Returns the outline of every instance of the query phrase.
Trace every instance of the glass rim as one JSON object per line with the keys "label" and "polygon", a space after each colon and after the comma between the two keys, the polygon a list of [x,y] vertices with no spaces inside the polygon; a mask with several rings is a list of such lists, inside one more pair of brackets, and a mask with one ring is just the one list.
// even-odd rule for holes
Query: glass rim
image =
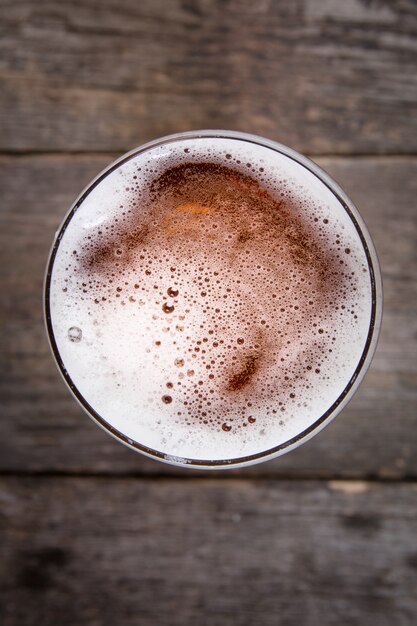
{"label": "glass rim", "polygon": [[[49,345],[59,371],[69,389],[82,408],[92,420],[113,437],[128,447],[146,456],[171,465],[207,470],[245,467],[275,458],[293,450],[316,435],[335,418],[355,394],[369,367],[376,348],[382,320],[382,284],[381,273],[376,251],[369,232],[362,217],[354,204],[333,179],[320,167],[308,158],[283,144],[253,134],[235,131],[219,130],[197,130],[168,135],[141,145],[120,156],[103,169],[82,191],[70,207],[56,232],[49,254],[44,278],[43,297],[44,317]],[[74,214],[91,191],[107,176],[121,165],[147,150],[169,143],[197,138],[230,139],[259,145],[273,150],[295,161],[308,170],[330,190],[348,214],[358,234],[366,256],[370,277],[372,297],[371,312],[367,337],[361,356],[353,373],[345,387],[330,407],[306,429],[282,443],[257,453],[229,459],[192,459],[161,452],[131,439],[114,427],[95,411],[80,392],[66,369],[58,348],[53,330],[50,307],[50,289],[55,257],[64,233]]]}

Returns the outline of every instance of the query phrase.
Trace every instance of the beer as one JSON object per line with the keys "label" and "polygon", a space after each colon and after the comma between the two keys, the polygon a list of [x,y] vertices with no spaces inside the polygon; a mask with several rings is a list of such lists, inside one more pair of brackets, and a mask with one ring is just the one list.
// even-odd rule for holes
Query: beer
{"label": "beer", "polygon": [[110,432],[136,449],[174,463],[208,466],[233,465],[284,451],[323,425],[345,401],[374,347],[379,313],[378,273],[372,246],[358,215],[316,167],[284,147],[251,136],[203,132],[169,137],[124,156],[95,180],[77,201],[60,230],[51,255],[46,284],[46,314],[52,346],[65,379],[88,412]]}

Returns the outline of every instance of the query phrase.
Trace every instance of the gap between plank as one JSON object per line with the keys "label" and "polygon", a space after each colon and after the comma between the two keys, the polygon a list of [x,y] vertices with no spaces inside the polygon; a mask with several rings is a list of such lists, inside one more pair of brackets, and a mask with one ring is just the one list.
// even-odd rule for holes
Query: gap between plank
{"label": "gap between plank", "polygon": [[353,485],[362,483],[373,484],[407,484],[417,486],[417,478],[410,476],[394,477],[371,475],[366,475],[359,477],[339,477],[328,475],[312,474],[304,476],[298,476],[265,472],[254,475],[234,474],[230,471],[220,472],[204,472],[188,475],[186,470],[182,473],[171,474],[163,472],[148,473],[134,472],[117,473],[86,471],[75,472],[51,471],[25,471],[8,470],[0,472],[0,479],[6,478],[77,479],[120,480],[127,481],[131,480],[162,481],[210,481],[214,479],[234,481],[249,481],[256,482],[260,480],[282,482],[314,482],[338,484],[342,485],[347,484]]}

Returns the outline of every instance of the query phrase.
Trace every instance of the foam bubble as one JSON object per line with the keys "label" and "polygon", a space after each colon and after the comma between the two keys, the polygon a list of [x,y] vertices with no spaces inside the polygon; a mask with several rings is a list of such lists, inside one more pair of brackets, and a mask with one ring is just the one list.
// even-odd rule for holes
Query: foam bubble
{"label": "foam bubble", "polygon": [[100,416],[130,439],[174,457],[217,460],[255,454],[280,444],[308,428],[335,402],[350,380],[361,357],[368,333],[371,310],[371,283],[366,257],[359,235],[347,211],[320,180],[299,163],[271,149],[231,139],[201,138],[177,141],[132,157],[108,174],[87,195],[67,225],[57,250],[51,284],[51,318],[56,341],[64,365],[81,394]]}

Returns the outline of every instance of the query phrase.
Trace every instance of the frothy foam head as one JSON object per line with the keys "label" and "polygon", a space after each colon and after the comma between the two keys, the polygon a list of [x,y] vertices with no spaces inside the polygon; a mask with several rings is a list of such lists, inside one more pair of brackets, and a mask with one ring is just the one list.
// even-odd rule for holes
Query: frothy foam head
{"label": "frothy foam head", "polygon": [[361,236],[347,209],[321,180],[297,161],[273,149],[253,143],[226,138],[204,137],[175,140],[132,155],[101,177],[82,198],[61,230],[50,279],[50,316],[55,344],[65,369],[82,398],[108,424],[130,441],[172,458],[216,461],[251,456],[286,443],[313,425],[336,403],[350,382],[361,359],[369,332],[372,303],[372,280]]}

